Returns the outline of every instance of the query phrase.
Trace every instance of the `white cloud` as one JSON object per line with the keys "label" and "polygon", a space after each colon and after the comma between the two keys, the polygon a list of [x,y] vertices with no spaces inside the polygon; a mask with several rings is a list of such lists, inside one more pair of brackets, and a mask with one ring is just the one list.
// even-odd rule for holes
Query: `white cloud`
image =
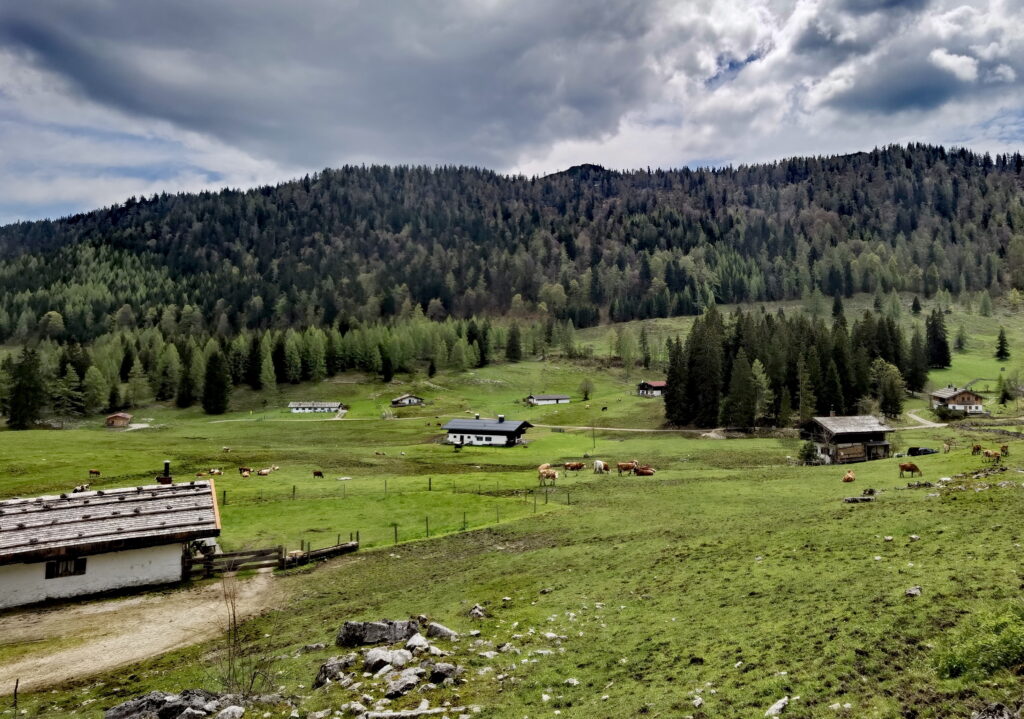
{"label": "white cloud", "polygon": [[929,54],[929,60],[937,66],[951,73],[959,79],[966,82],[972,82],[978,79],[978,59],[964,55],[953,54],[942,48],[935,48]]}

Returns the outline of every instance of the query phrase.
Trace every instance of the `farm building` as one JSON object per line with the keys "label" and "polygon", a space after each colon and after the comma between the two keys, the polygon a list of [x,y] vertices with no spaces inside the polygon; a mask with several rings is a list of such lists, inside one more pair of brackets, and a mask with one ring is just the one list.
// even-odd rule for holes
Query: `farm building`
{"label": "farm building", "polygon": [[667,381],[641,381],[637,386],[637,395],[643,397],[660,397],[663,395],[667,385]]}
{"label": "farm building", "polygon": [[506,421],[504,415],[499,415],[497,419],[480,419],[479,415],[474,419],[458,419],[449,421],[443,428],[447,432],[446,443],[460,445],[497,446],[514,446],[521,442],[525,431],[533,425],[526,421]]}
{"label": "farm building", "polygon": [[424,403],[424,399],[420,397],[410,394],[404,394],[391,400],[391,407],[397,407],[423,405]]}
{"label": "farm building", "polygon": [[534,406],[539,405],[564,404],[568,404],[571,400],[570,396],[562,394],[531,394],[526,399],[527,403]]}
{"label": "farm building", "polygon": [[152,485],[0,501],[0,609],[48,600],[93,594],[117,589],[170,583],[182,580],[184,555],[189,542],[219,536],[221,527],[214,485],[210,482],[198,481],[180,484]]}
{"label": "farm building", "polygon": [[941,407],[951,410],[963,411],[969,414],[985,413],[983,397],[977,393],[965,388],[958,388],[952,385],[931,392],[931,405],[933,409]]}
{"label": "farm building", "polygon": [[131,422],[133,415],[123,412],[119,412],[110,415],[105,418],[105,426],[107,427],[116,428],[127,427]]}
{"label": "farm building", "polygon": [[881,459],[890,457],[890,445],[886,435],[894,430],[883,424],[875,416],[865,415],[863,416],[834,416],[813,418],[807,434],[814,443],[823,462],[836,464]]}
{"label": "farm building", "polygon": [[344,408],[343,403],[335,401],[293,401],[288,404],[289,410],[293,413],[328,413],[337,412]]}

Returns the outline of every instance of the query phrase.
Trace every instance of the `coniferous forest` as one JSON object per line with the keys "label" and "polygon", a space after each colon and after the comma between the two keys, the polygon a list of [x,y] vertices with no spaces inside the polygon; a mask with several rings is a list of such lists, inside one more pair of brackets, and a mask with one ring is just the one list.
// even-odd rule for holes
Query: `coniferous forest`
{"label": "coniferous forest", "polygon": [[[803,317],[719,316],[714,305],[827,296],[837,302],[856,293],[981,294],[984,300],[1024,285],[1024,158],[913,144],[844,156],[808,158],[720,169],[615,172],[585,165],[543,178],[510,177],[471,167],[346,167],[255,190],[132,198],[124,204],[58,220],[20,223],[0,228],[0,342],[30,348],[20,356],[8,357],[0,374],[0,410],[45,392],[55,412],[77,413],[137,404],[151,398],[223,411],[233,384],[264,388],[279,383],[318,379],[352,367],[389,376],[421,362],[435,369],[483,366],[498,354],[511,359],[555,345],[574,353],[573,330],[606,322],[704,313],[689,340],[663,349],[670,375],[710,378],[694,390],[717,395],[704,401],[680,400],[666,415],[676,424],[775,424],[792,412],[854,411],[859,400],[872,397],[889,414],[897,380],[914,390],[922,387],[929,367],[950,364],[942,317],[928,317],[926,337],[905,338],[881,315],[846,319],[839,312],[831,328]],[[784,358],[759,339],[780,331],[796,339]],[[37,365],[39,388],[12,382]]]}

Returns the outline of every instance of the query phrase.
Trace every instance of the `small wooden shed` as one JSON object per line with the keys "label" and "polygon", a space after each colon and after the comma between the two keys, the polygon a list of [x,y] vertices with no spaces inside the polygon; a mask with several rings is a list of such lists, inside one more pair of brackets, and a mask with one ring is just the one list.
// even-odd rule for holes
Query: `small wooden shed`
{"label": "small wooden shed", "polygon": [[133,418],[133,415],[123,412],[119,412],[107,416],[105,420],[105,426],[112,428],[120,428],[127,427],[131,422]]}

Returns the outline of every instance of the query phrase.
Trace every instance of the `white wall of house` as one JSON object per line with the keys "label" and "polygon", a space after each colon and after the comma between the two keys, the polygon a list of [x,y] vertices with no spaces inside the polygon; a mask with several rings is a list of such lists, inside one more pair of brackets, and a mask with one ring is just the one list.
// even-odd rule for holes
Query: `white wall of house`
{"label": "white wall of house", "polygon": [[940,406],[944,406],[951,410],[958,411],[964,411],[970,413],[979,413],[985,411],[983,405],[979,404],[962,404],[944,403],[938,400],[933,400],[933,409]]}
{"label": "white wall of house", "polygon": [[418,405],[422,403],[422,400],[415,398],[405,398],[400,400],[396,404],[395,402],[396,406],[405,406]]}
{"label": "white wall of house", "polygon": [[529,399],[530,404],[535,405],[569,404],[570,403],[570,399]]}
{"label": "white wall of house", "polygon": [[0,609],[43,601],[47,599],[64,598],[95,593],[128,587],[161,584],[180,581],[182,572],[182,543],[164,545],[86,556],[85,574],[46,579],[46,562],[25,563],[0,566]]}
{"label": "white wall of house", "polygon": [[452,444],[456,444],[486,446],[502,446],[506,445],[508,441],[508,437],[503,435],[471,434],[467,433],[447,433],[446,442]]}
{"label": "white wall of house", "polygon": [[301,407],[299,408],[291,408],[291,413],[311,413],[315,412],[324,413],[336,412],[339,408],[315,408]]}
{"label": "white wall of house", "polygon": [[652,389],[650,390],[642,390],[638,391],[638,395],[645,397],[658,397],[662,396],[662,389]]}

